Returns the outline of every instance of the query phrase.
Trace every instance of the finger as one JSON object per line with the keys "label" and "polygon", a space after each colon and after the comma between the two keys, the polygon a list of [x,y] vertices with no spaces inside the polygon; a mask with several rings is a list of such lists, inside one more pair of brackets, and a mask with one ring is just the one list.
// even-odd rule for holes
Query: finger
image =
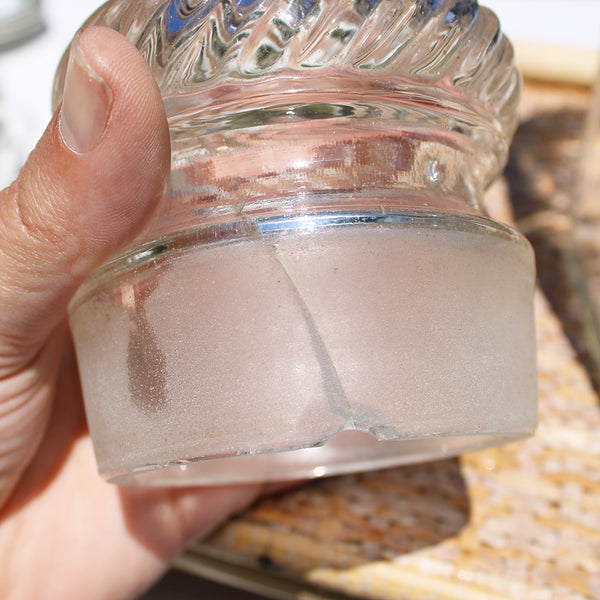
{"label": "finger", "polygon": [[83,31],[74,39],[69,59],[62,104],[14,184],[0,194],[0,378],[28,363],[63,317],[69,300],[80,283],[95,268],[132,238],[148,220],[164,190],[168,176],[170,153],[167,123],[159,91],[147,65],[135,47],[113,30],[95,27]]}

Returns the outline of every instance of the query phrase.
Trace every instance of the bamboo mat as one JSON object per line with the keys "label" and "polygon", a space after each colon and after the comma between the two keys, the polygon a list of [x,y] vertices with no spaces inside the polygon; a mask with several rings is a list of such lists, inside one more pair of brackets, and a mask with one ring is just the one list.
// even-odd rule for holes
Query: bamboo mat
{"label": "bamboo mat", "polygon": [[540,284],[535,298],[538,345],[540,425],[536,436],[524,442],[466,455],[461,458],[317,481],[285,494],[264,500],[217,532],[209,541],[193,546],[179,561],[181,567],[261,592],[273,598],[359,598],[379,600],[461,599],[466,600],[555,600],[600,599],[600,403],[591,381],[599,381],[587,358],[576,303],[569,290],[565,258],[569,242],[571,200],[583,118],[588,96],[586,90],[527,84],[522,101],[522,119],[505,176],[491,188],[487,198],[490,213],[521,228],[536,248]]}

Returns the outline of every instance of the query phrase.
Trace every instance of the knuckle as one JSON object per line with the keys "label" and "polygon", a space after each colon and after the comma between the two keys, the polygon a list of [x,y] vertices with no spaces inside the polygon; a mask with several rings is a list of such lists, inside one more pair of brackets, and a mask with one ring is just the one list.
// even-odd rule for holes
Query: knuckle
{"label": "knuckle", "polygon": [[75,239],[69,233],[69,221],[64,212],[60,210],[61,196],[55,188],[55,184],[50,181],[42,181],[39,177],[33,180],[24,181],[21,177],[0,194],[0,253],[11,258],[15,262],[25,268],[45,258],[50,250],[57,255],[66,258],[77,253],[78,249],[74,247]]}

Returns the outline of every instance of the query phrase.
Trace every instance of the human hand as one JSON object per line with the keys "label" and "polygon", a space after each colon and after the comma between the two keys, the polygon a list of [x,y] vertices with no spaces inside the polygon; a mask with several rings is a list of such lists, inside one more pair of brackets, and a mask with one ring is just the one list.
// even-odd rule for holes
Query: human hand
{"label": "human hand", "polygon": [[136,49],[119,34],[104,28],[90,28],[81,33],[73,44],[62,105],[14,184],[0,193],[0,457],[0,597],[6,599],[109,599],[134,598],[162,574],[168,563],[189,539],[206,534],[259,496],[260,486],[183,489],[120,488],[106,483],[97,475],[92,448],[84,419],[78,375],[65,316],[67,304],[82,280],[139,232],[150,217],[167,184],[170,159],[168,126],[160,94],[146,63]]}

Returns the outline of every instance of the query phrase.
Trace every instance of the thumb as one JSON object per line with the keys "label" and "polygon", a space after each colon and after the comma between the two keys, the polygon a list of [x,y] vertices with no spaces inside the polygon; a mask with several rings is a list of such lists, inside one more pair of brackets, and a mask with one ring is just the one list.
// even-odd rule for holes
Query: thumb
{"label": "thumb", "polygon": [[114,30],[92,26],[78,34],[72,44],[65,81],[62,104],[15,182],[0,194],[0,360],[0,377],[13,373],[31,361],[63,318],[69,301],[78,286],[87,275],[137,234],[149,218],[163,193],[168,176],[170,152],[167,122],[159,90],[145,61],[132,44]]}

